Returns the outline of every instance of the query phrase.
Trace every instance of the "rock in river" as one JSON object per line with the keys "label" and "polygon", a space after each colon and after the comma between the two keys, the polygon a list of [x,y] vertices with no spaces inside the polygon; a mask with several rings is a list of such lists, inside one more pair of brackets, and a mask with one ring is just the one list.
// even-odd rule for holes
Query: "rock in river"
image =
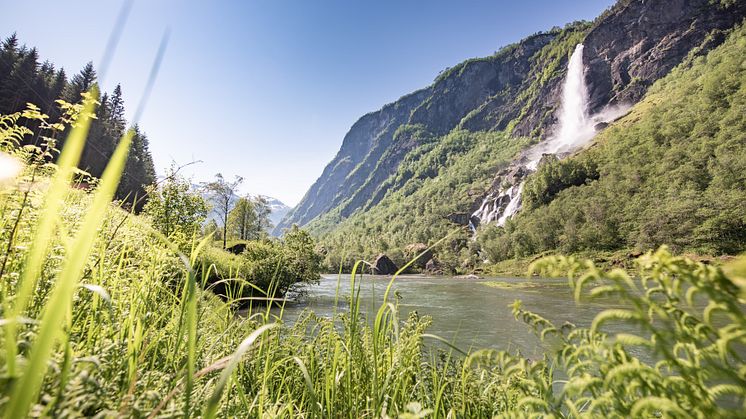
{"label": "rock in river", "polygon": [[373,267],[373,274],[378,275],[393,275],[398,269],[394,263],[389,257],[384,254],[380,254],[375,260]]}

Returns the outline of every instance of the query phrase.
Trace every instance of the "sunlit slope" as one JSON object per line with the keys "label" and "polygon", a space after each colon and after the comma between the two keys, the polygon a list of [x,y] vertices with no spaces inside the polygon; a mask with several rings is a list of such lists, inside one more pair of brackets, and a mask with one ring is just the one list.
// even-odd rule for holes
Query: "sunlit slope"
{"label": "sunlit slope", "polygon": [[677,250],[716,254],[741,252],[746,248],[746,61],[746,30],[742,26],[733,32],[724,44],[706,56],[680,66],[653,86],[643,101],[636,105],[628,116],[599,135],[594,147],[569,159],[544,165],[527,182],[524,192],[524,210],[502,230],[494,228],[483,235],[481,240],[491,259],[496,260],[551,250],[567,252],[589,249],[607,250],[623,248],[649,249],[665,243]]}

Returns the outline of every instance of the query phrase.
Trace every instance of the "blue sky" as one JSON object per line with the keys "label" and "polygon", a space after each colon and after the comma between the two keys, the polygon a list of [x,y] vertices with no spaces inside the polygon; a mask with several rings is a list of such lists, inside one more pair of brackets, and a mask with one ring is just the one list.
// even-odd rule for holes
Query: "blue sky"
{"label": "blue sky", "polygon": [[[243,191],[274,196],[292,206],[297,203],[337,151],[348,128],[362,115],[430,83],[441,70],[468,58],[487,55],[532,33],[576,20],[592,19],[612,4],[612,0],[391,1],[298,0],[216,1],[135,0],[103,87],[108,91],[118,82],[122,84],[129,116],[135,111],[163,32],[170,27],[170,41],[158,79],[140,125],[148,135],[158,171],[162,172],[173,160],[180,164],[202,159],[185,172],[196,182],[211,179],[216,172],[245,177]],[[79,71],[88,60],[98,64],[120,8],[120,1],[39,0],[9,2],[0,16],[1,37],[16,31],[22,43],[38,47],[41,57],[65,68],[69,75]]]}

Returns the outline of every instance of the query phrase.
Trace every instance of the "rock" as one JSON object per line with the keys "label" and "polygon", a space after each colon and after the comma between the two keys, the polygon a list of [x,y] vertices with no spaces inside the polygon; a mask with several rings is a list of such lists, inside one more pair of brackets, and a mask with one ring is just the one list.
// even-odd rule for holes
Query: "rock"
{"label": "rock", "polygon": [[609,123],[605,122],[601,122],[594,125],[594,130],[596,131],[600,131],[608,127]]}
{"label": "rock", "polygon": [[[424,268],[427,262],[433,258],[432,250],[428,249],[427,245],[423,243],[415,243],[409,245],[405,247],[405,255],[409,261],[417,257],[419,258],[413,262],[412,266],[422,269]],[[421,253],[423,256],[418,257]]]}
{"label": "rock", "polygon": [[426,263],[425,268],[426,273],[433,275],[441,275],[444,273],[440,264],[435,258],[431,259]]}
{"label": "rock", "polygon": [[462,213],[460,212],[458,213],[452,213],[447,215],[446,218],[453,223],[458,225],[467,226],[469,223],[470,214],[466,213]]}
{"label": "rock", "polygon": [[634,251],[629,252],[627,256],[630,259],[634,259],[638,258],[643,255],[643,252],[642,252],[638,250],[634,250]]}
{"label": "rock", "polygon": [[392,275],[397,272],[398,268],[390,258],[384,254],[380,254],[375,260],[372,268],[373,274],[378,275]]}
{"label": "rock", "polygon": [[242,254],[245,250],[247,246],[246,243],[239,243],[234,245],[227,248],[225,250],[236,255],[238,255]]}
{"label": "rock", "polygon": [[465,275],[461,275],[456,278],[463,279],[481,279],[481,277],[477,275],[473,274],[469,274]]}
{"label": "rock", "polygon": [[727,9],[710,0],[671,0],[661,1],[633,0],[618,3],[593,27],[584,40],[584,60],[590,96],[589,105],[592,114],[599,111],[608,104],[634,103],[642,97],[653,82],[665,75],[698,47],[697,54],[704,54],[722,42],[723,38],[719,33],[732,27],[743,19],[746,14],[746,2],[737,1]]}

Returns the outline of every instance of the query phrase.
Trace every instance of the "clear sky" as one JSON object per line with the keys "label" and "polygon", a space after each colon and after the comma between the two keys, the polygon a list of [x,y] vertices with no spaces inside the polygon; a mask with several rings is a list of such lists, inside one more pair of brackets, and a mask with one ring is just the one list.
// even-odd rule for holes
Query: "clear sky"
{"label": "clear sky", "polygon": [[[103,89],[110,91],[117,82],[122,84],[129,117],[134,113],[163,32],[170,27],[170,43],[149,103],[140,124],[148,136],[159,173],[173,161],[182,164],[194,160],[203,160],[186,171],[197,182],[211,179],[218,171],[229,177],[240,175],[245,178],[244,191],[273,196],[292,206],[296,204],[337,151],[347,130],[359,117],[414,90],[429,85],[440,71],[470,57],[490,55],[501,47],[533,33],[576,20],[594,18],[615,1],[611,0],[495,0],[491,1],[335,0],[271,0],[219,1],[135,0]],[[79,71],[88,60],[98,64],[121,6],[120,0],[36,0],[7,2],[0,17],[1,37],[16,31],[22,43],[38,47],[41,57],[65,68],[69,76]]]}

